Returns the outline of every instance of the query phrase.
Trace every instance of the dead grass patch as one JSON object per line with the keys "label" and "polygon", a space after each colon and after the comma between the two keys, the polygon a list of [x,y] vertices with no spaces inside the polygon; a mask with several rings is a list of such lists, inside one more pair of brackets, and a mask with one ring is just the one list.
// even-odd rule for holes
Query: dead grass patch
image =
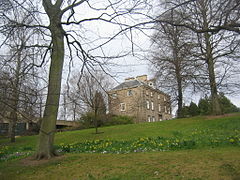
{"label": "dead grass patch", "polygon": [[43,159],[39,160],[35,159],[35,157],[33,156],[27,157],[23,159],[22,158],[19,162],[21,166],[37,166],[49,163],[53,163],[57,161],[61,161],[65,159],[65,156],[64,155],[60,155],[58,156],[53,157],[50,159]]}

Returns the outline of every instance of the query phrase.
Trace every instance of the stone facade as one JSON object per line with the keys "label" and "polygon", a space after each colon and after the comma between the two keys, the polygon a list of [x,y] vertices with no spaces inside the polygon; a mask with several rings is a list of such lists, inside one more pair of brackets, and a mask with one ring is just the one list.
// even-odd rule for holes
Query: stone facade
{"label": "stone facade", "polygon": [[135,78],[127,78],[124,83],[120,84],[109,92],[109,113],[117,115],[126,115],[134,117],[136,123],[145,122],[153,122],[157,121],[168,120],[172,118],[171,112],[171,108],[170,97],[166,94],[155,88],[154,84],[154,80],[148,80],[146,75],[142,75],[144,76],[139,76]]}

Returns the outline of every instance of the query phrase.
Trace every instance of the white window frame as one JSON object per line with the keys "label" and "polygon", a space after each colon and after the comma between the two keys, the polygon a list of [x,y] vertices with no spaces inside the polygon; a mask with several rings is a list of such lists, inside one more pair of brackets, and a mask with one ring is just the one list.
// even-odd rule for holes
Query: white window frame
{"label": "white window frame", "polygon": [[160,99],[160,95],[158,95],[158,99]]}
{"label": "white window frame", "polygon": [[147,89],[146,92],[147,97],[149,95]]}
{"label": "white window frame", "polygon": [[147,99],[146,101],[146,105],[147,109],[150,109],[150,103]]}
{"label": "white window frame", "polygon": [[161,104],[159,102],[158,107],[159,112],[161,112]]}
{"label": "white window frame", "polygon": [[150,122],[151,122],[151,116],[149,114],[148,117],[147,121]]}
{"label": "white window frame", "polygon": [[152,116],[152,122],[155,122],[155,116]]}
{"label": "white window frame", "polygon": [[120,110],[121,112],[126,111],[126,104],[124,103],[120,103]]}
{"label": "white window frame", "polygon": [[150,95],[152,98],[153,96],[153,92],[151,90]]}
{"label": "white window frame", "polygon": [[155,102],[151,101],[151,110],[154,111],[154,103]]}
{"label": "white window frame", "polygon": [[166,101],[166,97],[164,95],[164,103]]}
{"label": "white window frame", "polygon": [[165,106],[165,113],[167,113],[167,106]]}

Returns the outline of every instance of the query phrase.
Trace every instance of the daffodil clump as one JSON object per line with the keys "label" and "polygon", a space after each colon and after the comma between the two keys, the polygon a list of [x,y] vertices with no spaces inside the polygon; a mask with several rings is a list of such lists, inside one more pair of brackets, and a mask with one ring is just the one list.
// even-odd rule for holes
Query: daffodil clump
{"label": "daffodil clump", "polygon": [[[191,149],[205,147],[234,146],[240,146],[240,130],[235,130],[231,131],[231,133],[227,135],[223,133],[209,129],[201,130],[195,129],[191,132],[186,134],[182,132],[178,131],[173,132],[173,137],[143,137],[138,139],[126,140],[111,140],[107,139],[103,140],[87,140],[82,142],[68,143],[61,143],[55,146],[57,151],[61,153],[110,153],[119,154],[128,153],[143,152],[164,151],[168,151],[186,149]],[[3,161],[24,157],[34,153],[34,149],[32,147],[28,147],[14,148],[14,146],[0,146],[0,161]]]}
{"label": "daffodil clump", "polygon": [[98,153],[126,153],[137,152],[158,151],[164,151],[180,149],[185,149],[192,148],[195,146],[195,142],[190,140],[181,140],[174,138],[168,138],[158,137],[156,138],[140,138],[136,140],[124,141],[125,140],[120,141],[110,140],[96,140],[81,142],[82,143],[65,144],[63,143],[58,146],[59,151],[65,152]]}
{"label": "daffodil clump", "polygon": [[169,138],[160,137],[152,138],[140,138],[136,140],[123,141],[109,140],[95,140],[82,142],[78,143],[66,144],[62,143],[57,147],[60,152],[65,152],[88,153],[114,153],[118,154],[123,153],[144,152],[163,151],[167,151],[185,149],[192,149],[203,146],[210,146],[212,147],[222,145],[235,145],[240,146],[240,135],[232,136],[228,137],[220,136],[210,136],[207,138],[195,138],[196,132],[194,136],[190,136],[186,139],[177,137]]}
{"label": "daffodil clump", "polygon": [[7,154],[9,147],[7,146],[0,146],[0,158],[4,157],[5,155],[6,154]]}
{"label": "daffodil clump", "polygon": [[25,157],[33,153],[33,148],[31,147],[22,147],[17,149],[12,146],[0,146],[0,162],[3,161],[5,161],[18,158]]}

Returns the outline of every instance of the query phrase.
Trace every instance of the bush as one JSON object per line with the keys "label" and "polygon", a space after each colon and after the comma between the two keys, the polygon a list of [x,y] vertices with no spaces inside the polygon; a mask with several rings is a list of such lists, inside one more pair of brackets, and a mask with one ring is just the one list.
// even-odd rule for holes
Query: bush
{"label": "bush", "polygon": [[119,115],[108,115],[108,118],[107,116],[105,123],[104,121],[104,125],[108,126],[113,125],[129,124],[133,124],[134,122],[134,117],[128,116],[124,115],[126,116],[121,115],[117,116]]}
{"label": "bush", "polygon": [[98,114],[96,118],[93,112],[88,112],[83,115],[81,117],[79,121],[83,126],[82,128],[91,128],[95,127],[95,121],[97,121],[97,126],[99,127],[103,125],[106,118],[106,115],[104,114]]}

